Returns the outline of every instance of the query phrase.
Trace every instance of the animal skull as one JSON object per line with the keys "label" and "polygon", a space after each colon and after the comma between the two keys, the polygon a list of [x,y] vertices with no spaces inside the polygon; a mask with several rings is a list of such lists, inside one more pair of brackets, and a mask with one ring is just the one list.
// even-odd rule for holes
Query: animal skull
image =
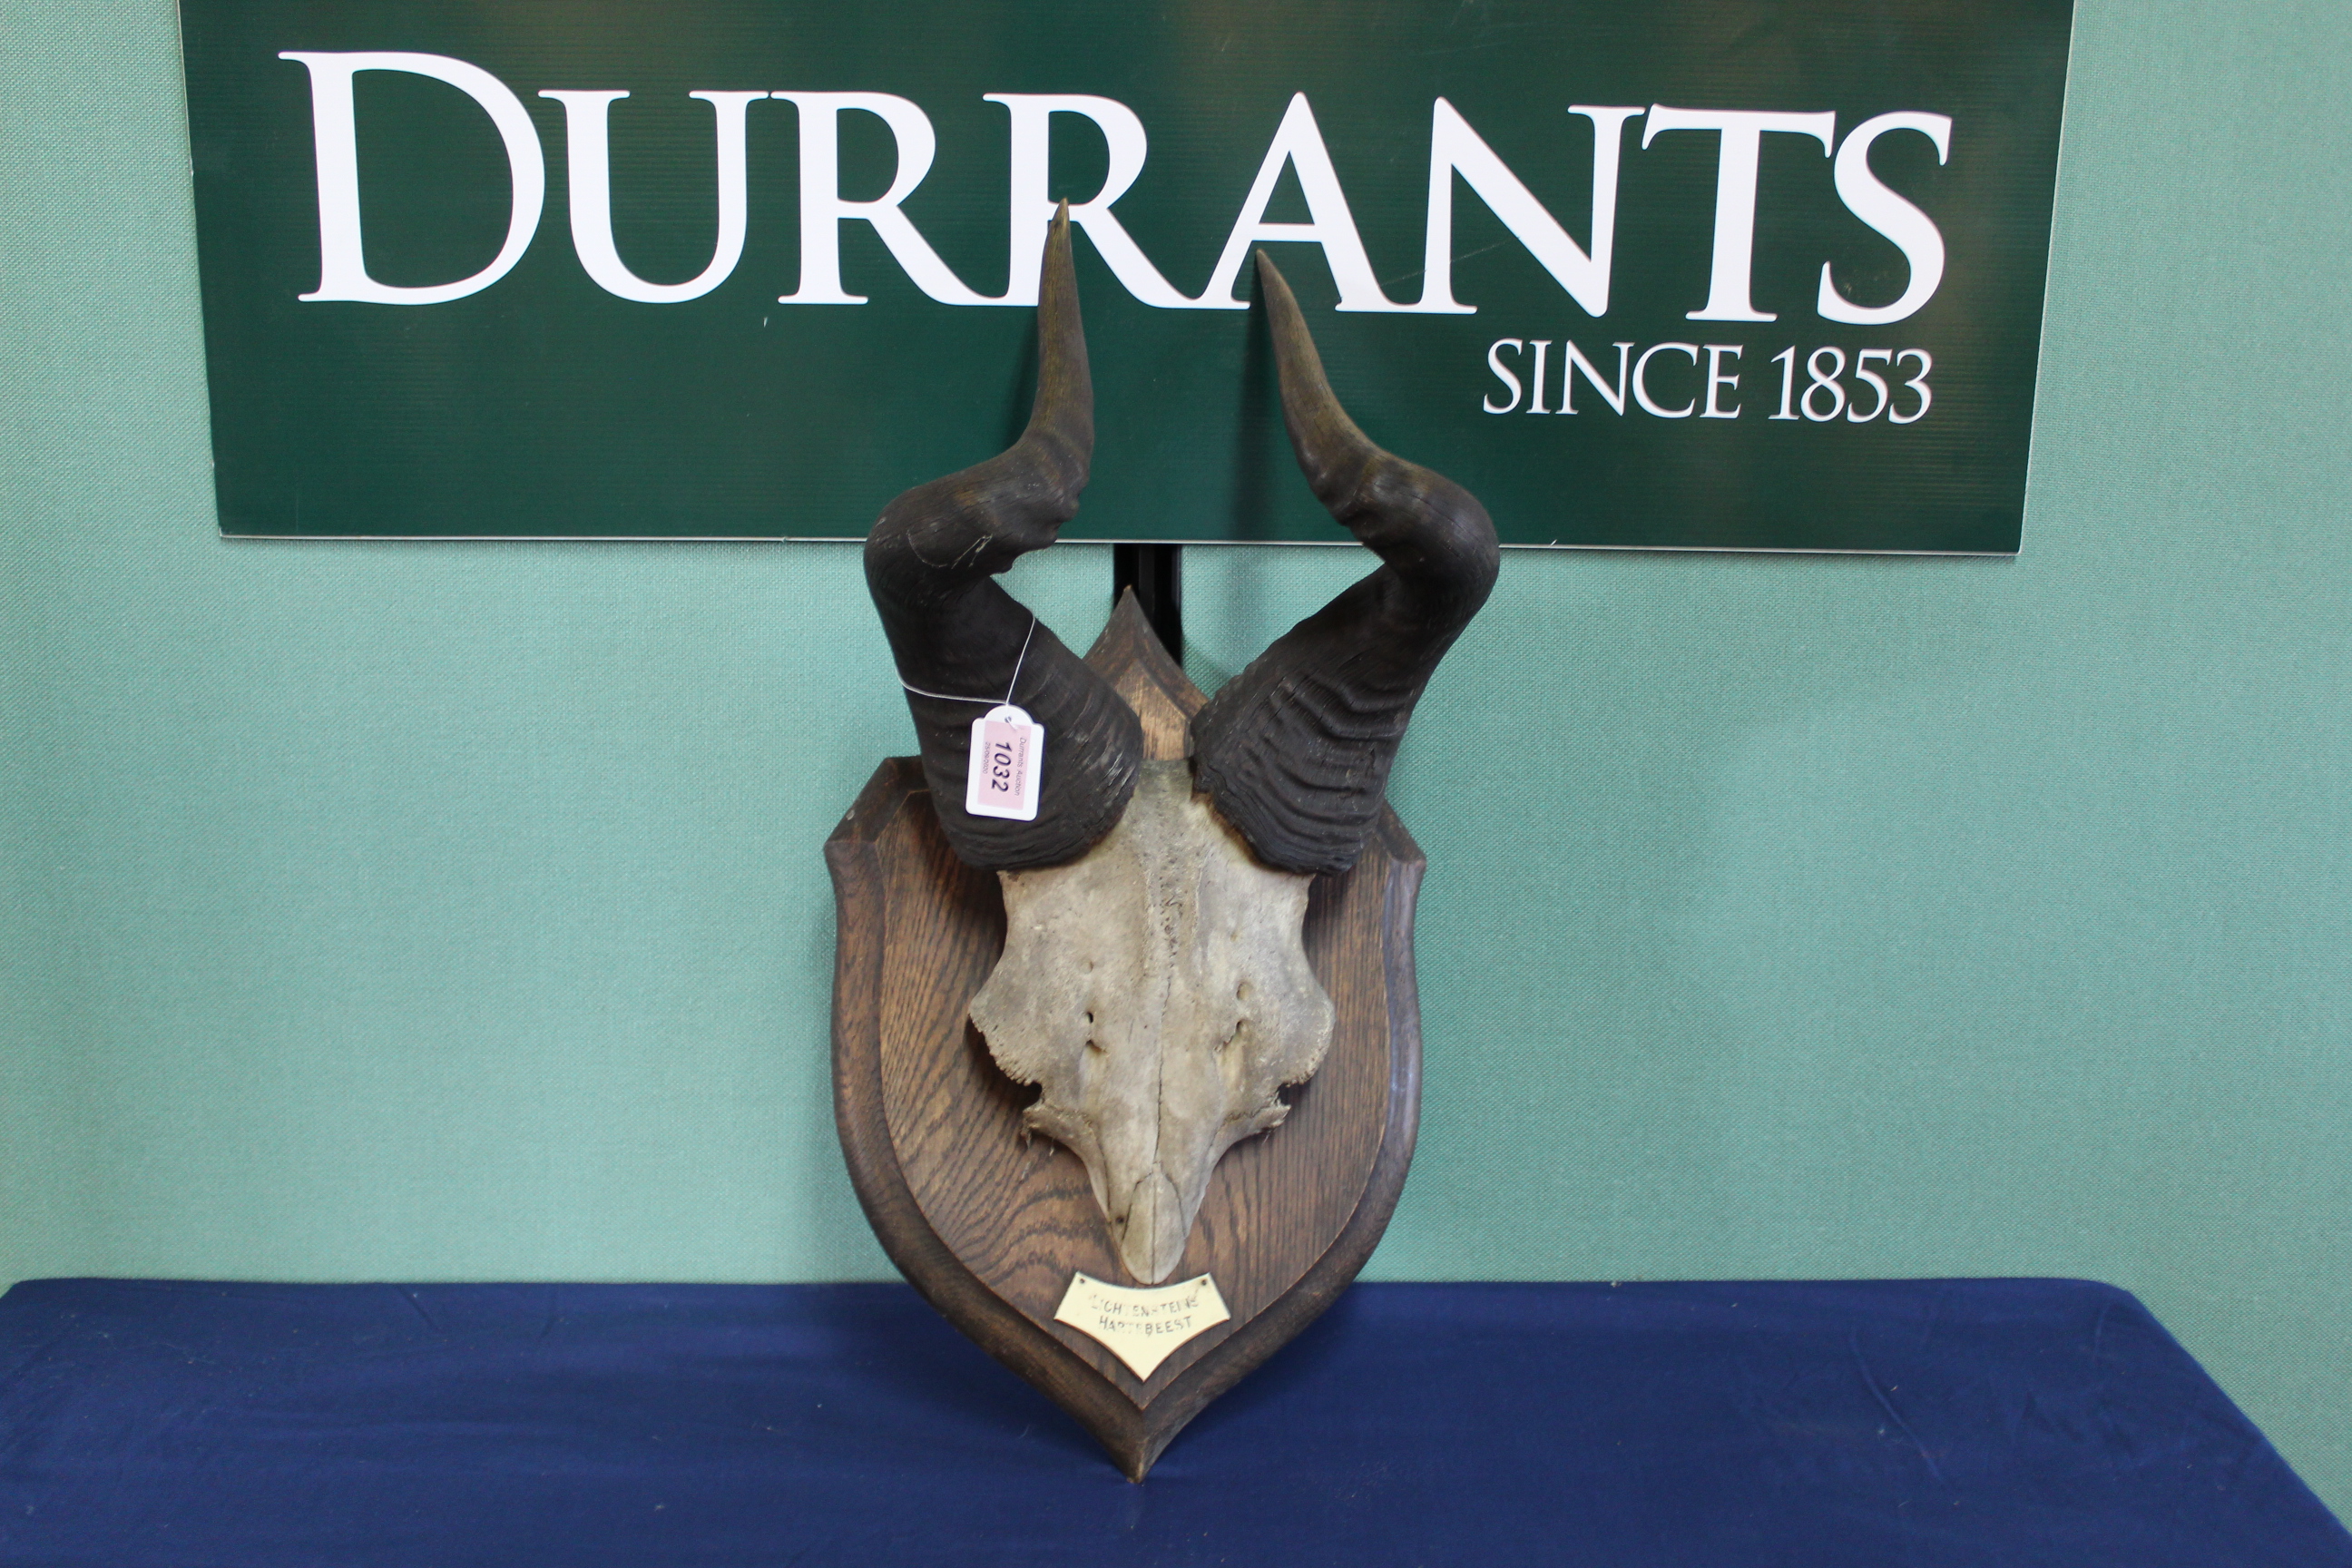
{"label": "animal skull", "polygon": [[1158,1284],[1177,1268],[1215,1163],[1234,1142],[1280,1124],[1288,1112],[1276,1090],[1308,1079],[1331,1042],[1334,1009],[1307,964],[1301,939],[1310,877],[1265,868],[1193,790],[1187,764],[1148,762],[1126,811],[1108,837],[1074,863],[1001,875],[1008,920],[1004,954],[969,1009],[1000,1068],[1016,1081],[1043,1086],[1024,1125],[1060,1142],[1081,1158],[1126,1268],[1143,1284]]}
{"label": "animal skull", "polygon": [[[1127,1269],[1144,1284],[1162,1280],[1177,1265],[1217,1161],[1236,1140],[1276,1127],[1287,1112],[1277,1092],[1311,1076],[1328,1049],[1334,1016],[1303,954],[1303,919],[1311,876],[1351,868],[1376,824],[1390,767],[1413,707],[1440,658],[1489,594],[1499,563],[1496,535],[1483,507],[1455,484],[1373,446],[1336,401],[1291,291],[1261,251],[1258,270],[1293,449],[1315,495],[1383,564],[1273,644],[1192,717],[1187,762],[1145,763],[1140,721],[1117,692],[993,580],[1025,552],[1049,545],[1076,509],[1091,463],[1093,400],[1064,212],[1055,222],[1040,285],[1038,393],[1024,437],[998,458],[903,493],[886,509],[866,542],[866,573],[915,719],[932,805],[950,843],[967,864],[1000,872],[1009,921],[1005,951],[970,1012],[1006,1075],[1042,1089],[1025,1121],[1078,1154]],[[963,810],[973,700],[1002,690],[1045,728],[1047,741],[1034,821],[973,816]]]}

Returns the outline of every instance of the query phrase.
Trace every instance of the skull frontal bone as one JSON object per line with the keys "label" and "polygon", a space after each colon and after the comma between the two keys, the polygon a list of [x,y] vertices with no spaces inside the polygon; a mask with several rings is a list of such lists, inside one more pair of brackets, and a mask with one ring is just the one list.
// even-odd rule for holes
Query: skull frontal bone
{"label": "skull frontal bone", "polygon": [[1041,1088],[1025,1121],[1081,1158],[1125,1268],[1142,1284],[1159,1283],[1176,1269],[1216,1162],[1234,1142],[1280,1123],[1287,1110],[1277,1091],[1311,1077],[1328,1050],[1333,1026],[1332,1007],[1307,963],[1301,937],[1309,877],[1265,868],[1194,790],[1185,763],[1148,762],[1118,826],[1087,855],[1064,866],[1001,873],[1008,923],[1004,953],[969,1009],[999,1067],[1015,1080]]}

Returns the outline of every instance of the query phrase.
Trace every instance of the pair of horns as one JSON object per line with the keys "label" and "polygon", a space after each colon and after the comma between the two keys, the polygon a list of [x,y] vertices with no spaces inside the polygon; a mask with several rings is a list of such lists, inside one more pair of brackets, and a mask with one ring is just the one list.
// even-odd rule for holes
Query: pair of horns
{"label": "pair of horns", "polygon": [[[883,511],[866,544],[866,577],[908,697],[934,807],[950,843],[965,862],[984,869],[1021,869],[1059,863],[1081,855],[1116,826],[1135,786],[1143,746],[1139,722],[1124,700],[992,579],[1026,552],[1053,543],[1087,483],[1092,447],[1092,395],[1065,209],[1055,220],[1045,258],[1038,318],[1039,380],[1030,423],[1016,445],[989,461],[904,492]],[[1484,508],[1456,484],[1372,445],[1335,399],[1294,296],[1263,250],[1256,256],[1293,452],[1317,498],[1383,565],[1284,635],[1213,698],[1190,728],[1195,783],[1266,865],[1296,872],[1337,872],[1353,866],[1377,820],[1391,763],[1413,707],[1440,659],[1489,594],[1499,564],[1496,533]],[[1046,729],[1047,744],[1034,822],[971,816],[963,811],[973,699],[1014,701]]]}

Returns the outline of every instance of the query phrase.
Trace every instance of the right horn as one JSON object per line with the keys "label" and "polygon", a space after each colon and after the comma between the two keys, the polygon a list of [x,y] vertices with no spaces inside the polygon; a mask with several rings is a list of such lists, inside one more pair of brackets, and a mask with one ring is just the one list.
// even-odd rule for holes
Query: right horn
{"label": "right horn", "polygon": [[1256,261],[1280,381],[1284,417],[1297,462],[1319,501],[1384,563],[1279,638],[1210,700],[1191,725],[1196,784],[1265,863],[1296,872],[1338,872],[1352,867],[1375,825],[1391,763],[1415,703],[1445,651],[1489,595],[1500,556],[1492,521],[1477,500],[1450,479],[1383,451],[1366,437],[1337,402],[1292,292],[1262,249]]}
{"label": "right horn", "polygon": [[[1014,447],[983,463],[908,490],[891,501],[868,534],[864,557],[866,577],[914,719],[932,805],[948,841],[965,863],[984,870],[1022,869],[1059,863],[1082,854],[1115,826],[1134,788],[1143,748],[1139,720],[1116,691],[994,580],[1024,553],[1051,545],[1076,510],[1089,472],[1093,437],[1091,381],[1075,281],[1066,202],[1054,221],[1044,258],[1037,320],[1038,385],[1028,426]],[[971,723],[998,701],[1022,706],[1046,731],[1037,816],[1027,822],[971,815],[965,809]]]}

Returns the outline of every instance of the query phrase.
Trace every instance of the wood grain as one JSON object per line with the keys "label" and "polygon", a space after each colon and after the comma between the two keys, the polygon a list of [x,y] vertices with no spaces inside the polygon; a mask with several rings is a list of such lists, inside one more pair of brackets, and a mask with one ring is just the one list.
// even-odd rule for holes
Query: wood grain
{"label": "wood grain", "polygon": [[[1313,1080],[1287,1092],[1294,1109],[1284,1125],[1232,1149],[1217,1166],[1175,1280],[1212,1273],[1234,1318],[1177,1350],[1147,1381],[1053,1314],[1075,1271],[1132,1285],[1108,1236],[1081,1163],[1050,1140],[1024,1136],[1019,1112],[1034,1094],[997,1071],[964,1011],[1002,951],[1004,919],[995,875],[966,868],[945,843],[914,759],[886,761],[826,846],[840,911],[834,1035],[836,1110],[845,1158],[870,1221],[898,1268],[957,1326],[1068,1408],[1137,1479],[1191,1416],[1316,1317],[1357,1273],[1386,1225],[1410,1159],[1418,1104],[1420,1050],[1411,954],[1412,914],[1423,861],[1391,813],[1351,872],[1315,879],[1307,917],[1306,951],[1338,1015],[1331,1053]],[[1129,596],[1087,658],[1139,713],[1151,758],[1181,757],[1186,722],[1203,700],[1160,648]]]}

